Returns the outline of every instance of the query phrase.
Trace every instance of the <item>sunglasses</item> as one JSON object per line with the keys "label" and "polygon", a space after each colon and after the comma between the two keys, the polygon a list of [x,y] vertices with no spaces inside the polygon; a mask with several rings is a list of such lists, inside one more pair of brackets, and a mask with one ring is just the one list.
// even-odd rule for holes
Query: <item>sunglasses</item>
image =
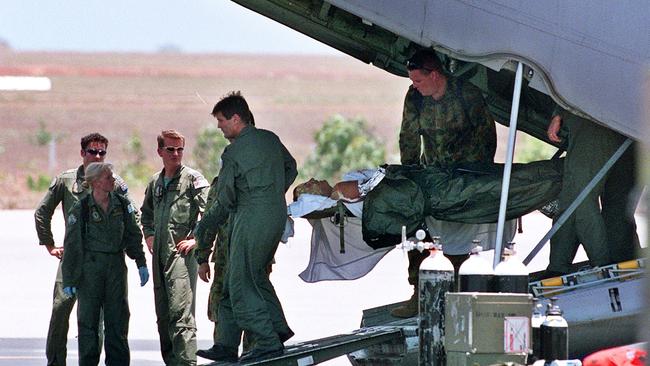
{"label": "sunglasses", "polygon": [[107,152],[106,150],[96,149],[86,149],[85,152],[93,156],[99,155],[100,156],[105,156]]}
{"label": "sunglasses", "polygon": [[183,152],[184,151],[184,147],[178,147],[166,146],[168,147],[163,147],[167,152],[171,153],[178,152],[179,154]]}
{"label": "sunglasses", "polygon": [[407,70],[411,71],[416,70],[421,70],[419,69],[425,70],[430,72],[434,70],[431,68],[426,67],[420,62],[409,60],[406,61],[406,66]]}

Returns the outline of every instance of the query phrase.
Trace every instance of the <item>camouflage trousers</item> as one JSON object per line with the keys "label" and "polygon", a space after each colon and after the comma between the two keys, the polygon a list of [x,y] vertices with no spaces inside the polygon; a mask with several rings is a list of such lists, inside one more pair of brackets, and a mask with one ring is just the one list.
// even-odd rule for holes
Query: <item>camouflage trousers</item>
{"label": "camouflage trousers", "polygon": [[[212,281],[208,298],[208,302],[207,315],[209,320],[215,323],[215,326],[213,332],[213,340],[215,344],[217,340],[217,326],[218,312],[219,304],[223,295],[224,283],[224,274],[226,270],[228,254],[228,250],[227,245],[220,245],[215,251],[213,258],[214,263]],[[243,351],[245,352],[253,348],[254,342],[248,334],[247,332],[244,332],[242,344],[243,344]],[[274,261],[267,266],[267,273],[270,275]]]}

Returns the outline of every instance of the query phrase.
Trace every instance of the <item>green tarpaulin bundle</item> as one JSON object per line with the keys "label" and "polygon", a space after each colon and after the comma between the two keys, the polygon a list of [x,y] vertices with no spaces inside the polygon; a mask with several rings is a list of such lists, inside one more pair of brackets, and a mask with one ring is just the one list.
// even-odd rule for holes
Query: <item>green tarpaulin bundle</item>
{"label": "green tarpaulin bundle", "polygon": [[[362,227],[364,241],[374,249],[398,244],[401,240],[401,227],[406,226],[407,234],[411,235],[423,225],[426,216],[431,216],[438,220],[467,223],[495,223],[498,219],[504,164],[473,163],[466,163],[447,166],[415,166],[385,165],[386,176],[364,199]],[[561,188],[563,159],[555,159],[522,164],[513,164],[512,168],[506,215],[506,219],[517,218],[540,208],[556,198]]]}

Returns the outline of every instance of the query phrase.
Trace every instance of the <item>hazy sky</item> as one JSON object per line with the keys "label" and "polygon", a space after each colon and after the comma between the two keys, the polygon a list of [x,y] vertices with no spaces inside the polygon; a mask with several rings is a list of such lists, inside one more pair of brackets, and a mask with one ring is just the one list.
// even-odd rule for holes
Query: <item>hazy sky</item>
{"label": "hazy sky", "polygon": [[61,1],[47,0],[0,0],[0,39],[5,40],[15,50],[66,50],[87,52],[100,51],[123,51],[154,52],[166,46],[173,46],[185,52],[199,52],[341,54],[335,50],[228,0],[65,0]]}

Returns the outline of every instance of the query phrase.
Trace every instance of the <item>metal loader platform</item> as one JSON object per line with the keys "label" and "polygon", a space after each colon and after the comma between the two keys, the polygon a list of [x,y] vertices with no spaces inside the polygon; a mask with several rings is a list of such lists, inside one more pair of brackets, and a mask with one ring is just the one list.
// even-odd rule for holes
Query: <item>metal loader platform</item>
{"label": "metal loader platform", "polygon": [[348,334],[342,334],[310,341],[292,344],[286,347],[283,355],[276,357],[255,362],[245,363],[214,362],[202,365],[219,366],[236,365],[301,366],[313,365],[362,349],[366,349],[378,344],[383,344],[398,341],[403,338],[403,333],[400,327],[387,325],[389,326],[378,326],[358,329]]}

